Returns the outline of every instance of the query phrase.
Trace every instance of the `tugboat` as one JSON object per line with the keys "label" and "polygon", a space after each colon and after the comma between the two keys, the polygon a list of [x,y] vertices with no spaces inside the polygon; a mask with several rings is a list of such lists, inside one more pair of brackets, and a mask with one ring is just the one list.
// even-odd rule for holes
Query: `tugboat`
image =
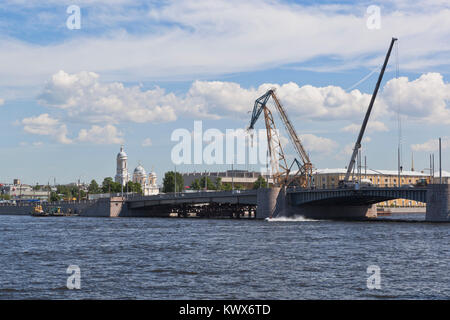
{"label": "tugboat", "polygon": [[42,205],[38,204],[33,209],[31,213],[32,216],[40,216],[38,217],[47,216],[64,216],[64,213],[61,212],[61,207],[57,207],[51,208],[46,211],[43,210]]}
{"label": "tugboat", "polygon": [[32,216],[47,216],[48,214],[43,210],[42,205],[38,204],[33,208],[33,209],[31,213]]}

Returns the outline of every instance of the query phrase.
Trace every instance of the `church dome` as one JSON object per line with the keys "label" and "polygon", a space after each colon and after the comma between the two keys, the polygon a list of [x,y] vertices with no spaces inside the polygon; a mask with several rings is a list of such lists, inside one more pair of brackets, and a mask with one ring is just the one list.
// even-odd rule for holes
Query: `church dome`
{"label": "church dome", "polygon": [[145,176],[146,174],[146,172],[144,168],[139,164],[135,169],[134,171],[134,175],[138,175]]}
{"label": "church dome", "polygon": [[124,151],[124,149],[122,145],[119,153],[118,153],[117,157],[119,160],[119,158],[123,159],[127,158],[127,155]]}

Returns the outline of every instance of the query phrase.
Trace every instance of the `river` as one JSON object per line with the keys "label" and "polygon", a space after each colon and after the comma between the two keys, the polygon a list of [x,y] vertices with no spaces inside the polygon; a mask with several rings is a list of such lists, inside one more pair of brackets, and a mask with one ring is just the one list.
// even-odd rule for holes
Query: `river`
{"label": "river", "polygon": [[[449,224],[386,221],[380,222],[355,222],[319,221],[300,219],[281,221],[182,219],[172,218],[107,218],[0,216],[0,299],[403,299],[450,299],[450,274]],[[380,271],[380,289],[367,289],[367,267],[377,265]],[[69,290],[66,285],[69,275],[66,270],[70,264],[80,269],[80,289]],[[397,216],[401,219],[416,219],[416,214]]]}

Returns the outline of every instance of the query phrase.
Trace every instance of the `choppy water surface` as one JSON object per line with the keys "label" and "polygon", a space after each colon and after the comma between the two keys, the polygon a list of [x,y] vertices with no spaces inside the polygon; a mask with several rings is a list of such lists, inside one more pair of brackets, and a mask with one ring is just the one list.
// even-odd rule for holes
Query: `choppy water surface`
{"label": "choppy water surface", "polygon": [[[450,298],[449,239],[450,224],[440,224],[405,222],[349,222],[297,220],[291,221],[202,220],[196,219],[117,218],[113,219],[97,218],[63,217],[0,216],[0,299],[83,299],[87,298],[140,299],[367,299],[387,298],[426,299]],[[66,286],[67,277],[66,270],[69,265],[78,265],[81,270],[81,290],[68,290]],[[381,290],[369,290],[366,285],[368,276],[366,272],[369,265],[378,265],[381,269]]]}

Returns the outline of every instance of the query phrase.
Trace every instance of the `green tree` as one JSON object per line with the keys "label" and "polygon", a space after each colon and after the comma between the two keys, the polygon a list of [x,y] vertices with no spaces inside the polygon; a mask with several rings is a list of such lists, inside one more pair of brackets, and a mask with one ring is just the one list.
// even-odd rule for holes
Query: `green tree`
{"label": "green tree", "polygon": [[201,189],[205,189],[205,179],[206,181],[206,186],[207,190],[216,190],[216,184],[207,176],[203,176],[199,181]]}
{"label": "green tree", "polygon": [[11,200],[11,198],[9,194],[0,194],[0,199],[5,200]]}
{"label": "green tree", "polygon": [[[166,172],[164,177],[163,180],[163,192],[167,193],[170,192],[174,192],[175,190],[175,172],[171,171],[167,171],[169,172]],[[184,183],[183,178],[181,174],[177,172],[176,175],[176,189],[177,193],[182,191],[184,187]]]}
{"label": "green tree", "polygon": [[110,177],[108,177],[104,179],[102,183],[102,192],[105,193],[110,193],[108,192],[115,193],[120,193],[122,190],[122,185],[118,182],[114,182],[112,178]]}
{"label": "green tree", "polygon": [[41,188],[40,184],[39,186],[37,182],[35,186],[33,186],[33,190],[35,191],[39,191]]}
{"label": "green tree", "polygon": [[90,184],[88,188],[90,194],[97,194],[101,192],[101,190],[97,182],[93,179],[90,183]]}
{"label": "green tree", "polygon": [[247,189],[243,186],[245,185],[239,184],[235,184],[234,187],[235,190],[244,190]]}
{"label": "green tree", "polygon": [[60,201],[61,199],[59,195],[55,192],[51,192],[50,197],[50,201],[53,202]]}
{"label": "green tree", "polygon": [[231,183],[222,183],[221,186],[221,190],[227,191],[231,191],[232,189]]}
{"label": "green tree", "polygon": [[143,192],[141,184],[136,182],[137,183],[131,182],[133,181],[128,181],[125,187],[124,186],[124,190],[127,190],[128,192],[139,193],[137,194],[142,194]]}
{"label": "green tree", "polygon": [[215,189],[217,190],[221,190],[222,188],[222,178],[220,177],[218,177],[215,182]]}
{"label": "green tree", "polygon": [[102,192],[105,193],[109,193],[111,191],[112,193],[112,185],[114,182],[112,178],[110,177],[105,177],[102,183]]}
{"label": "green tree", "polygon": [[191,183],[190,188],[194,190],[200,190],[201,188],[200,182],[199,179],[196,179]]}
{"label": "green tree", "polygon": [[60,194],[64,196],[64,198],[69,198],[70,200],[73,196],[72,191],[71,193],[71,188],[65,185],[58,185],[57,188],[57,194]]}
{"label": "green tree", "polygon": [[253,189],[266,188],[267,188],[267,182],[264,178],[264,177],[260,175],[254,183],[253,188]]}

